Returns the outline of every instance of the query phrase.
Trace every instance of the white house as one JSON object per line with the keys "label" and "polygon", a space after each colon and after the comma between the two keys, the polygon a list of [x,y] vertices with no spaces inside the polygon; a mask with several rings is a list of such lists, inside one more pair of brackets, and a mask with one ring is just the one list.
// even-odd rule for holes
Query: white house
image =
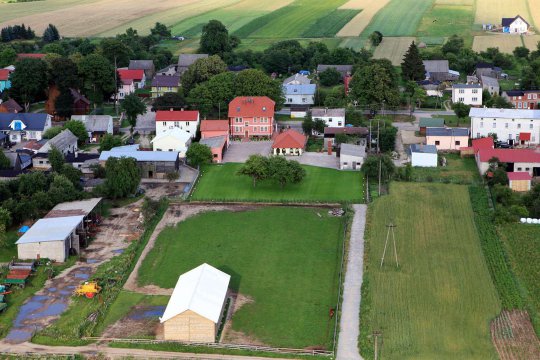
{"label": "white house", "polygon": [[68,258],[70,249],[74,249],[78,254],[80,245],[78,236],[76,230],[82,227],[84,216],[72,216],[40,219],[16,242],[17,246],[19,259],[30,259],[47,258],[54,261],[64,262]]}
{"label": "white house", "polygon": [[412,166],[425,167],[437,167],[438,161],[437,149],[435,145],[412,144],[409,149],[409,154]]}
{"label": "white house", "polygon": [[476,106],[482,106],[482,96],[483,90],[481,84],[454,84],[452,87],[452,102],[455,103],[461,102],[467,105]]}
{"label": "white house", "polygon": [[283,85],[283,91],[285,98],[285,105],[314,105],[314,98],[316,90],[316,84],[293,84],[291,85]]}
{"label": "white house", "polygon": [[175,127],[162,132],[157,133],[152,142],[154,152],[155,151],[167,151],[178,152],[180,157],[185,157],[187,149],[191,143],[192,135],[184,130]]}
{"label": "white house", "polygon": [[167,131],[171,129],[178,128],[185,131],[190,134],[193,139],[196,136],[196,132],[200,122],[200,116],[198,111],[187,111],[182,110],[176,111],[172,109],[168,111],[157,111],[156,116],[156,134]]}
{"label": "white house", "polygon": [[38,141],[41,140],[44,132],[51,127],[51,116],[45,113],[0,113],[0,132],[8,136],[9,140],[14,143],[18,143],[22,141],[34,140]]}
{"label": "white house", "polygon": [[498,139],[502,141],[506,141],[511,145],[521,144],[522,145],[532,145],[540,143],[540,110],[477,108],[471,108],[469,115],[471,118],[471,137],[474,138],[486,137],[490,134],[496,134]]}
{"label": "white house", "polygon": [[339,161],[341,170],[348,170],[346,169],[355,170],[360,170],[364,160],[366,154],[365,150],[365,146],[361,145],[344,144],[345,143],[340,145],[340,156]]}
{"label": "white house", "polygon": [[283,81],[283,85],[302,85],[311,84],[311,80],[305,75],[298,73],[288,78],[287,78]]}
{"label": "white house", "polygon": [[311,113],[313,120],[323,120],[328,127],[345,127],[345,108],[328,109],[330,108],[312,108]]}
{"label": "white house", "polygon": [[164,339],[188,342],[214,342],[215,340],[226,301],[229,283],[231,276],[207,264],[202,264],[180,276],[163,314],[160,318],[160,322],[163,326]]}
{"label": "white house", "polygon": [[503,31],[504,33],[517,34],[522,34],[527,32],[529,28],[529,24],[524,18],[519,15],[515,16],[517,17],[511,18],[502,18],[502,23]]}

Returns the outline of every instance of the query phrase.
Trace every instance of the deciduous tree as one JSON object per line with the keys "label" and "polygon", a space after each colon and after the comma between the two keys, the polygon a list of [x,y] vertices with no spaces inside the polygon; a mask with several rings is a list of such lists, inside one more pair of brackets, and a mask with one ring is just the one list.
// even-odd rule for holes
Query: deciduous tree
{"label": "deciduous tree", "polygon": [[197,167],[203,164],[211,162],[213,157],[211,150],[208,146],[198,143],[191,144],[186,153],[186,157],[190,165]]}
{"label": "deciduous tree", "polygon": [[459,123],[461,119],[463,119],[469,115],[469,113],[471,106],[465,104],[461,102],[457,102],[452,105],[452,108],[457,117],[457,126],[459,126]]}
{"label": "deciduous tree", "polygon": [[123,158],[110,157],[106,162],[105,167],[106,178],[105,181],[105,188],[108,196],[114,199],[126,197],[135,193],[139,185],[141,177],[140,171],[134,158],[121,157]]}
{"label": "deciduous tree", "polygon": [[107,59],[101,55],[97,54],[91,54],[82,59],[79,64],[79,72],[82,78],[83,84],[83,88],[90,99],[94,104],[94,108],[103,103],[105,97],[109,96],[116,91],[115,74],[115,69]]}
{"label": "deciduous tree", "polygon": [[218,20],[211,20],[203,27],[200,42],[200,53],[207,53],[213,55],[217,54],[222,55],[225,53],[230,51],[232,47],[231,48],[230,40],[227,28]]}
{"label": "deciduous tree", "polygon": [[106,151],[108,151],[115,147],[123,145],[122,144],[122,138],[119,136],[114,135],[110,134],[105,134],[101,139],[99,148],[99,152]]}
{"label": "deciduous tree", "polygon": [[10,77],[12,85],[10,91],[14,98],[24,104],[25,112],[29,111],[30,104],[35,101],[40,97],[44,96],[45,90],[47,87],[47,66],[45,62],[39,59],[29,58],[25,58],[16,62],[16,67],[17,71],[13,72]]}
{"label": "deciduous tree", "polygon": [[331,67],[319,73],[319,77],[321,85],[326,86],[334,86],[340,83],[342,79],[342,77],[341,73],[336,70],[335,68]]}
{"label": "deciduous tree", "polygon": [[133,132],[133,129],[136,125],[137,116],[145,114],[147,110],[146,106],[139,97],[135,94],[130,94],[125,96],[124,100],[122,101],[121,106],[124,111],[131,126],[131,132]]}
{"label": "deciduous tree", "polygon": [[198,84],[205,82],[216,75],[227,71],[227,65],[219,56],[216,55],[206,58],[199,59],[192,64],[182,76],[182,88],[187,93]]}
{"label": "deciduous tree", "polygon": [[74,120],[68,120],[64,125],[64,129],[68,129],[69,130],[78,138],[78,142],[80,143],[84,143],[88,138],[88,133],[86,128],[83,122],[82,121]]}
{"label": "deciduous tree", "polygon": [[65,159],[63,154],[56,147],[52,147],[48,154],[48,159],[52,170],[58,173],[62,173],[61,172],[65,163]]}
{"label": "deciduous tree", "polygon": [[253,187],[256,187],[257,182],[268,178],[269,174],[269,162],[268,158],[258,154],[254,155],[250,155],[248,159],[240,169],[238,170],[237,175],[243,175],[250,176],[253,181]]}
{"label": "deciduous tree", "polygon": [[355,73],[350,83],[350,97],[373,110],[379,110],[384,105],[390,107],[399,105],[399,93],[394,74],[381,63],[374,63],[362,67]]}

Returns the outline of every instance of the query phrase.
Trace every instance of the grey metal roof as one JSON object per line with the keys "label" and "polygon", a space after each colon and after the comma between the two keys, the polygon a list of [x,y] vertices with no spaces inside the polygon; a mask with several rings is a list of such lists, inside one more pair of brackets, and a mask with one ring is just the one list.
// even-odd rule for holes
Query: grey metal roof
{"label": "grey metal roof", "polygon": [[454,84],[453,83],[452,88],[463,89],[475,89],[473,88],[480,89],[482,86],[480,84],[474,83],[476,84]]}
{"label": "grey metal roof", "polygon": [[420,118],[419,123],[419,127],[440,127],[444,126],[445,121],[444,118]]}
{"label": "grey metal roof", "polygon": [[76,144],[78,139],[69,129],[65,129],[57,135],[48,141],[38,152],[46,152],[50,151],[53,147],[61,151],[62,151],[74,144]]}
{"label": "grey metal roof", "polygon": [[364,157],[366,153],[365,152],[365,146],[360,145],[346,144],[341,144],[340,147],[340,155],[346,155],[351,156]]}
{"label": "grey metal roof", "polygon": [[288,85],[283,85],[283,91],[285,95],[314,95],[316,91],[316,85],[314,84],[307,84],[301,85],[292,84]]}
{"label": "grey metal roof", "polygon": [[21,244],[41,242],[64,241],[83,220],[85,216],[68,216],[70,217],[47,218],[38,220],[15,244]]}
{"label": "grey metal roof", "polygon": [[483,75],[481,75],[480,78],[480,80],[483,86],[498,87],[499,87],[499,83],[497,79],[495,78]]}
{"label": "grey metal roof", "polygon": [[68,202],[61,203],[56,205],[49,213],[46,217],[48,218],[55,217],[62,217],[60,212],[73,211],[79,211],[81,215],[85,216],[91,213],[96,207],[100,202],[103,198],[93,198],[85,200]]}
{"label": "grey metal roof", "polygon": [[179,56],[178,65],[179,67],[183,67],[187,68],[199,59],[208,58],[209,54],[180,54]]}
{"label": "grey metal roof", "polygon": [[152,82],[152,86],[161,87],[178,87],[180,83],[180,76],[174,75],[171,76],[167,75],[156,75],[153,80]]}
{"label": "grey metal roof", "polygon": [[88,132],[105,132],[109,129],[109,124],[112,123],[112,116],[108,115],[73,115],[70,120],[74,120],[83,122]]}
{"label": "grey metal roof", "polygon": [[287,78],[283,81],[284,86],[285,85],[292,85],[296,84],[297,85],[301,85],[310,84],[311,80],[305,75],[300,74],[296,74],[292,76]]}
{"label": "grey metal roof", "polygon": [[435,145],[416,144],[412,144],[409,149],[409,153],[415,152],[416,153],[426,153],[437,154],[437,149]]}
{"label": "grey metal roof", "polygon": [[425,69],[426,72],[433,73],[448,73],[449,69],[449,64],[448,60],[424,60],[423,62]]}
{"label": "grey metal roof", "polygon": [[217,136],[215,137],[211,137],[203,139],[200,140],[199,143],[207,146],[211,148],[222,148],[225,143],[227,137],[223,136]]}
{"label": "grey metal roof", "polygon": [[345,108],[337,108],[333,109],[329,108],[312,108],[311,113],[312,117],[345,117]]}
{"label": "grey metal roof", "polygon": [[471,108],[469,114],[470,117],[493,118],[518,119],[540,119],[540,110],[516,109],[508,109],[486,108]]}
{"label": "grey metal roof", "polygon": [[100,154],[99,161],[105,161],[111,157],[115,157],[119,158],[124,157],[130,157],[134,159],[139,162],[174,162],[178,160],[178,152],[158,151],[104,151]]}
{"label": "grey metal roof", "polygon": [[130,60],[129,64],[128,69],[132,70],[139,69],[147,70],[151,70],[155,67],[154,66],[153,60]]}
{"label": "grey metal roof", "polygon": [[354,65],[338,65],[326,64],[322,64],[317,66],[317,71],[320,72],[324,71],[330,68],[334,68],[339,72],[343,74],[343,73],[352,72],[353,66]]}
{"label": "grey metal roof", "polygon": [[426,130],[426,136],[468,136],[469,134],[469,129],[467,128],[454,128],[434,127],[427,127]]}

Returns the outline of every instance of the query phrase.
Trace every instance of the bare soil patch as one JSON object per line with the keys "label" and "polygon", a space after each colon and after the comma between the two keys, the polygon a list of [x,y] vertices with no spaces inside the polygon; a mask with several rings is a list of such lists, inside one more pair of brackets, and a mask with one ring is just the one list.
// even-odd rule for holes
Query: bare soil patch
{"label": "bare soil patch", "polygon": [[496,318],[491,323],[491,335],[493,343],[499,355],[501,360],[539,359],[540,359],[540,342],[536,335],[530,319],[529,315],[526,311],[516,310],[504,311]]}

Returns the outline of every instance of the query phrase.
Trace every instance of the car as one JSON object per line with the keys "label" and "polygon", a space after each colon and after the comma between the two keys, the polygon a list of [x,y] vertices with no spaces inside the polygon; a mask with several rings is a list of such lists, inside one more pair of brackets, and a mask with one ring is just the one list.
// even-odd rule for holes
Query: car
{"label": "car", "polygon": [[506,142],[501,141],[497,141],[495,144],[495,147],[498,148],[502,148],[506,149],[511,148],[511,145]]}

